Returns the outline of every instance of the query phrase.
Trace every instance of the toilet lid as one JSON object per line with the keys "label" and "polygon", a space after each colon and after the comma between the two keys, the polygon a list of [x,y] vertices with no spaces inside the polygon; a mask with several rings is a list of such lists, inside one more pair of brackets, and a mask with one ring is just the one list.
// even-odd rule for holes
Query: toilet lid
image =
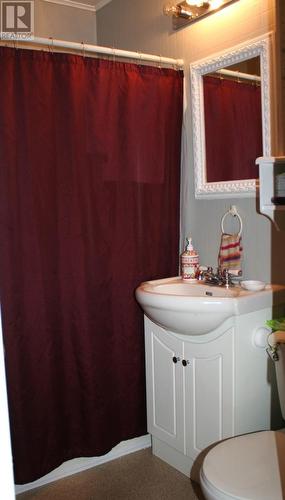
{"label": "toilet lid", "polygon": [[285,496],[285,435],[283,432],[264,431],[256,433],[249,434],[229,439],[219,444],[209,451],[204,460],[202,470],[202,477],[209,487],[217,493],[221,493],[220,498],[231,498],[237,500],[282,500]]}

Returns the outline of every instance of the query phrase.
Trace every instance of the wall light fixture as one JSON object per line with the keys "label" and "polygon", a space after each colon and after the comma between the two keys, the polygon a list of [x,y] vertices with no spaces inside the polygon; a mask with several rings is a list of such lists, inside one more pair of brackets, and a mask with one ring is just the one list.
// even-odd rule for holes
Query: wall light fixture
{"label": "wall light fixture", "polygon": [[165,5],[163,10],[166,15],[172,16],[173,20],[173,28],[178,29],[189,24],[194,22],[217,11],[222,9],[228,5],[239,0],[185,0],[177,4],[171,4]]}

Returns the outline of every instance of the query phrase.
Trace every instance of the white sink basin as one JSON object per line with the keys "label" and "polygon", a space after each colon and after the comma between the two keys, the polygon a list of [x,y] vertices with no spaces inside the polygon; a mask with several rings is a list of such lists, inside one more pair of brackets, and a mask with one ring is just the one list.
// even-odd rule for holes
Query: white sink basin
{"label": "white sink basin", "polygon": [[186,283],[178,277],[144,282],[136,289],[136,298],[147,316],[155,323],[170,331],[185,335],[202,335],[217,328],[227,319],[236,315],[244,314],[269,307],[274,304],[285,303],[285,287],[280,285],[267,285],[264,290],[256,292],[246,291],[238,286],[227,289],[223,287],[206,285],[201,281]]}

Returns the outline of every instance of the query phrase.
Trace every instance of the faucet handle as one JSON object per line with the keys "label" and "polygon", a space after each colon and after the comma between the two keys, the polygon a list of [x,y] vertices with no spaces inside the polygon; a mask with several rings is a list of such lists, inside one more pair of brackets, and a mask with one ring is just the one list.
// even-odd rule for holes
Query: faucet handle
{"label": "faucet handle", "polygon": [[224,269],[222,274],[224,283],[227,288],[230,286],[233,286],[233,283],[231,277],[232,276],[228,269]]}
{"label": "faucet handle", "polygon": [[223,271],[224,271],[221,266],[218,266],[217,269],[217,276],[220,278],[222,278],[224,274]]}

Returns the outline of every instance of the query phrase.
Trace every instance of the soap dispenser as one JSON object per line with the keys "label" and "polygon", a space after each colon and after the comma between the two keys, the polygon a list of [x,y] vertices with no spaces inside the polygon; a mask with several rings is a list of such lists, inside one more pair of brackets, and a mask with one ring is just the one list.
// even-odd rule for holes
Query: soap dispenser
{"label": "soap dispenser", "polygon": [[181,274],[182,280],[187,281],[192,281],[196,279],[196,274],[198,270],[199,266],[199,257],[198,253],[194,249],[192,243],[192,238],[186,238],[186,246],[184,251],[181,256]]}

